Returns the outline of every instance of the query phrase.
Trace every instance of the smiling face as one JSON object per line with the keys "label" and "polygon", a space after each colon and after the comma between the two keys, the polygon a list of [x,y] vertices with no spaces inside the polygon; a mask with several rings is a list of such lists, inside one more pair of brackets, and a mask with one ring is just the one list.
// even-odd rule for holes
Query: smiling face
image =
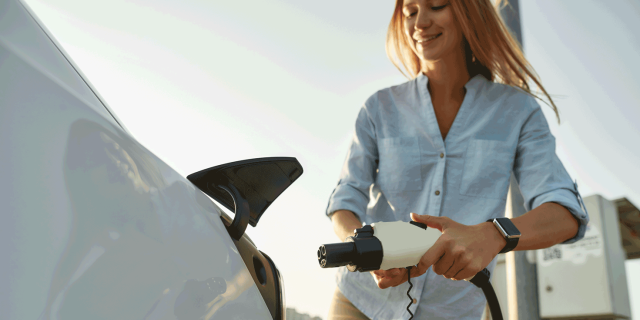
{"label": "smiling face", "polygon": [[463,35],[461,29],[456,20],[449,0],[404,0],[402,11],[404,28],[404,32],[411,47],[414,52],[420,60],[422,65],[453,57],[464,57]]}

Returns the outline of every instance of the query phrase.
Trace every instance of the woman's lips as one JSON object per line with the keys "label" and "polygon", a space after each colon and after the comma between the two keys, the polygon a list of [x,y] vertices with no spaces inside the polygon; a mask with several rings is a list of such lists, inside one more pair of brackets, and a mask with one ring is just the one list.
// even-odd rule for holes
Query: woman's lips
{"label": "woman's lips", "polygon": [[418,42],[416,43],[423,46],[427,45],[431,43],[435,40],[439,38],[442,34],[443,33],[440,33],[435,36],[419,40],[415,41]]}

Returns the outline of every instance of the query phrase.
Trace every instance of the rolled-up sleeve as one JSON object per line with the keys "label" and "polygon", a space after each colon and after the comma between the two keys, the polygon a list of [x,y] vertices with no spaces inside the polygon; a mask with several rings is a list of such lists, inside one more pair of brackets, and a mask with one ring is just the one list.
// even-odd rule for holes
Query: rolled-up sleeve
{"label": "rolled-up sleeve", "polygon": [[529,211],[544,203],[553,202],[564,206],[575,217],[579,224],[579,228],[576,236],[562,243],[572,243],[583,238],[589,221],[589,217],[581,197],[577,189],[577,184],[573,182],[555,152],[555,138],[551,133],[546,120],[539,105],[532,97],[528,97],[527,104],[531,110],[522,127],[519,138],[514,165],[514,173],[524,199],[525,209]]}
{"label": "rolled-up sleeve", "polygon": [[374,125],[365,104],[361,109],[356,120],[355,132],[344,164],[340,175],[338,184],[331,194],[325,214],[329,215],[338,210],[349,210],[355,213],[361,221],[365,221],[363,219],[369,199],[369,189],[375,180],[377,167],[378,152]]}

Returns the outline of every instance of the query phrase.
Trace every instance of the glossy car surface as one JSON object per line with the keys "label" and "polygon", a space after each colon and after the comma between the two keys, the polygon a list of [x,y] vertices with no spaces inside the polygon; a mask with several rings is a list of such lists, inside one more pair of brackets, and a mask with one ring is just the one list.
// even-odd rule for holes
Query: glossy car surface
{"label": "glossy car surface", "polygon": [[0,289],[0,319],[269,319],[273,317],[235,243],[229,236],[221,218],[222,213],[207,196],[132,138],[60,47],[24,3],[17,0],[0,0]]}

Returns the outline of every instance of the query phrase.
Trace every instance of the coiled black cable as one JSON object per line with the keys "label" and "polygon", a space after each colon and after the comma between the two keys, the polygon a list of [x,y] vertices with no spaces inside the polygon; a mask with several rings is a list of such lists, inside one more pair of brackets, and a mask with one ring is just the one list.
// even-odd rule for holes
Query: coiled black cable
{"label": "coiled black cable", "polygon": [[[490,277],[490,273],[486,268],[479,272],[469,281],[478,287],[482,290],[486,298],[490,311],[491,315],[494,320],[501,320],[503,319],[498,300],[494,290],[489,281]],[[413,266],[408,266],[410,267],[406,267],[408,276],[408,281],[410,286],[407,292],[410,302],[406,309],[409,312],[410,316],[409,320],[412,320],[414,315],[409,308],[413,303],[413,299],[410,295],[410,291],[413,286],[410,280],[410,272]]]}
{"label": "coiled black cable", "polygon": [[407,306],[407,310],[411,316],[410,316],[409,320],[412,320],[413,318],[413,313],[412,313],[409,308],[413,303],[413,299],[410,295],[410,290],[411,290],[413,286],[410,280],[411,276],[410,277],[410,272],[412,268],[412,266],[408,266],[410,267],[406,267],[408,276],[408,282],[410,286],[407,292],[407,296],[409,297],[410,301],[409,305]]}

